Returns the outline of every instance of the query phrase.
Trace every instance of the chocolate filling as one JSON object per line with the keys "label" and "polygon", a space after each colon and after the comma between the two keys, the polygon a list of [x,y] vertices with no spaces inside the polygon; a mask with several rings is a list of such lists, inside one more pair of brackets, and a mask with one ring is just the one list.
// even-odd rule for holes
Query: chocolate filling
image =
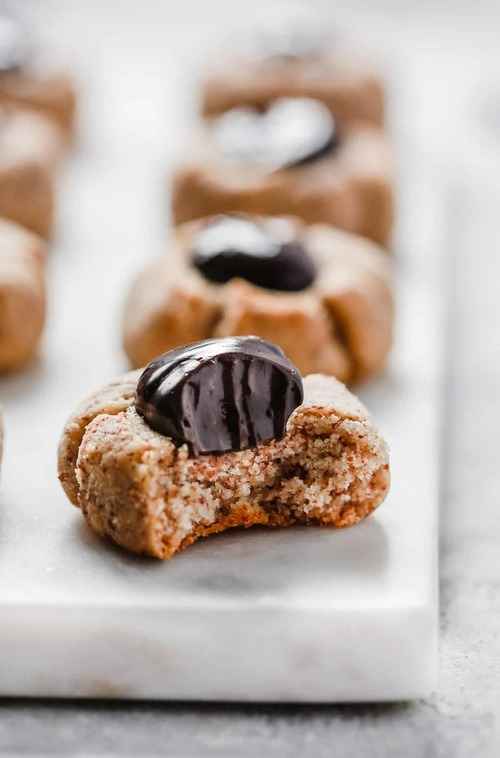
{"label": "chocolate filling", "polygon": [[234,215],[221,215],[216,217],[201,228],[194,238],[191,252],[193,265],[200,271],[207,280],[217,283],[225,283],[236,277],[242,278],[258,286],[269,289],[294,292],[304,290],[313,283],[316,273],[314,263],[299,240],[295,238],[290,224],[285,220],[279,219],[263,222],[257,222],[249,217]]}
{"label": "chocolate filling", "polygon": [[171,438],[178,444],[187,443],[194,455],[242,450],[272,439],[279,439],[285,434],[288,417],[303,401],[302,381],[298,371],[277,346],[256,337],[235,337],[203,341],[165,353],[148,365],[139,379],[136,396],[136,409],[150,427]]}

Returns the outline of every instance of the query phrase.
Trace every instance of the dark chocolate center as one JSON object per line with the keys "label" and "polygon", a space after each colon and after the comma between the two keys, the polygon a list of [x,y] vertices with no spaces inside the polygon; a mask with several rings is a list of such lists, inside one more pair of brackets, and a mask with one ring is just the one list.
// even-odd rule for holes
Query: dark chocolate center
{"label": "dark chocolate center", "polygon": [[289,416],[303,401],[302,381],[299,372],[278,347],[256,337],[235,337],[203,341],[165,353],[147,366],[139,379],[136,396],[136,409],[151,428],[169,437],[178,444],[187,443],[194,455],[242,450],[284,435]]}
{"label": "dark chocolate center", "polygon": [[283,98],[275,101],[263,112],[249,108],[235,108],[214,119],[212,127],[216,144],[228,158],[261,165],[270,171],[299,166],[317,160],[331,152],[338,145],[338,136],[333,116],[325,105],[311,98]]}
{"label": "dark chocolate center", "polygon": [[315,266],[300,241],[293,236],[291,225],[285,219],[274,219],[259,223],[243,216],[220,215],[201,228],[193,240],[192,253],[192,263],[208,280],[217,283],[225,283],[236,277],[242,278],[258,286],[269,289],[285,291],[301,291],[311,285],[315,278]]}

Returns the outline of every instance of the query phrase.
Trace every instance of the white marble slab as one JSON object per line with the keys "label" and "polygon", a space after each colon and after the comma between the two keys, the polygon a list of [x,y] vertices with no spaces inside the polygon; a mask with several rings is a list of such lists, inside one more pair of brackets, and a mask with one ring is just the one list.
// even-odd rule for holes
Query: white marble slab
{"label": "white marble slab", "polygon": [[[0,396],[6,416],[6,446],[0,501],[0,695],[168,698],[281,701],[367,701],[412,698],[429,694],[436,682],[437,614],[437,485],[444,308],[439,197],[434,178],[423,174],[417,160],[405,166],[403,181],[398,340],[388,375],[362,392],[392,446],[393,489],[377,515],[357,528],[340,532],[312,529],[234,533],[210,538],[165,564],[131,557],[92,536],[77,511],[67,504],[55,478],[55,449],[64,418],[86,392],[123,369],[117,326],[125,287],[134,271],[163,247],[163,165],[179,134],[181,107],[169,110],[168,103],[186,100],[181,77],[170,77],[166,88],[160,59],[166,67],[173,50],[157,35],[136,47],[123,29],[95,59],[81,39],[81,74],[87,89],[82,116],[83,144],[65,178],[58,243],[50,261],[51,310],[42,360],[29,373],[0,381]],[[182,29],[170,31],[181,46]]]}

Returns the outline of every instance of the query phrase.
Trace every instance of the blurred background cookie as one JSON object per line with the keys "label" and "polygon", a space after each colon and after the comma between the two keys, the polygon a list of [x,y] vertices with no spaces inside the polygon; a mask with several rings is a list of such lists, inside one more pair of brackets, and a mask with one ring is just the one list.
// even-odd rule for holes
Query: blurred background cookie
{"label": "blurred background cookie", "polygon": [[0,218],[0,373],[19,368],[29,360],[36,352],[45,321],[45,286],[44,279],[45,245],[41,239],[15,224]]}
{"label": "blurred background cookie", "polygon": [[364,519],[386,498],[390,481],[388,448],[362,404],[336,379],[316,374],[302,378],[288,358],[275,346],[253,337],[202,342],[156,360],[142,374],[132,372],[95,393],[69,419],[60,439],[58,463],[60,481],[71,502],[80,508],[92,530],[129,550],[166,560],[201,537],[234,527],[259,525],[282,526],[301,524],[349,527]]}
{"label": "blurred background cookie", "polygon": [[60,144],[58,132],[50,121],[36,113],[9,106],[0,106],[0,215],[10,219],[45,238],[50,237],[54,221],[55,201],[54,172]]}
{"label": "blurred background cookie", "polygon": [[322,101],[340,122],[365,122],[382,127],[384,120],[384,86],[377,68],[367,55],[361,54],[359,43],[349,42],[339,31],[335,32],[319,12],[308,11],[306,7],[287,7],[270,10],[255,22],[253,28],[244,32],[225,48],[220,46],[207,63],[201,82],[201,110],[204,116],[212,116],[233,108],[245,106],[263,109],[272,100],[282,97],[310,97]]}
{"label": "blurred background cookie", "polygon": [[310,223],[328,223],[370,238],[382,244],[388,244],[392,230],[394,210],[392,157],[389,142],[381,130],[367,124],[340,125],[324,104],[311,98],[281,98],[267,103],[263,110],[255,108],[235,108],[205,121],[198,134],[186,151],[189,158],[179,164],[173,174],[172,211],[174,222],[179,223],[218,212],[239,211],[269,215],[293,214]]}
{"label": "blurred background cookie", "polygon": [[74,129],[76,106],[76,92],[72,78],[67,72],[56,69],[45,59],[43,52],[38,48],[31,31],[18,16],[6,12],[0,8],[0,103],[14,104],[38,112],[52,121],[67,139]]}

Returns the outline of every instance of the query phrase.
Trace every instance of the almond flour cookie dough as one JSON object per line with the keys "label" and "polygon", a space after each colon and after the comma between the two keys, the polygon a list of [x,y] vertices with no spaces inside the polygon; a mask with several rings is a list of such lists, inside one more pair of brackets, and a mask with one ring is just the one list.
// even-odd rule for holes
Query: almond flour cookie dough
{"label": "almond flour cookie dough", "polygon": [[67,422],[59,446],[59,478],[70,501],[79,507],[93,531],[132,551],[166,559],[202,537],[233,527],[254,525],[285,526],[300,523],[339,527],[352,526],[367,516],[385,499],[389,486],[388,449],[362,405],[336,379],[314,374],[303,379],[278,348],[254,337],[200,342],[161,357],[142,372],[132,372],[92,395]]}
{"label": "almond flour cookie dough", "polygon": [[340,125],[321,102],[308,98],[282,98],[268,103],[265,109],[237,108],[205,120],[203,128],[188,150],[189,159],[179,165],[174,172],[172,192],[172,215],[176,224],[216,213],[236,211],[270,215],[293,214],[310,223],[327,223],[364,236],[384,245],[390,241],[394,212],[392,155],[387,138],[381,130],[366,124]]}
{"label": "almond flour cookie dough", "polygon": [[41,239],[15,224],[0,218],[0,373],[16,369],[26,363],[36,352],[44,324],[45,316],[45,295],[44,272],[45,246]]}
{"label": "almond flour cookie dough", "polygon": [[0,12],[0,104],[12,104],[35,111],[52,121],[66,139],[72,132],[74,127],[76,104],[76,95],[74,85],[70,76],[64,72],[55,70],[44,62],[40,55],[35,52],[33,44],[28,32],[20,21],[14,17]]}
{"label": "almond flour cookie dough", "polygon": [[123,332],[124,347],[132,365],[138,368],[165,350],[208,337],[254,334],[279,344],[303,374],[319,372],[334,375],[343,381],[353,382],[366,379],[383,370],[391,346],[394,312],[391,272],[387,254],[370,241],[324,225],[307,226],[297,219],[257,217],[233,214],[217,216],[177,227],[169,253],[150,264],[139,276],[133,285],[125,305]]}
{"label": "almond flour cookie dough", "polygon": [[37,114],[6,106],[0,107],[0,215],[18,223],[45,238],[50,236],[53,224],[55,199],[54,194],[54,169],[60,143],[58,132],[49,121]]}

